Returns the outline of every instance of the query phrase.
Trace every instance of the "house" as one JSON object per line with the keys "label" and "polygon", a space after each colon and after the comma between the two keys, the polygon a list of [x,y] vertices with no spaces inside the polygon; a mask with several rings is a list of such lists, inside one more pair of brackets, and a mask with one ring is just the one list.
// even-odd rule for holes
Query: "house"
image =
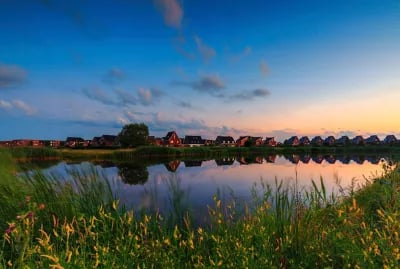
{"label": "house", "polygon": [[325,138],[324,143],[324,145],[329,146],[334,146],[336,142],[336,140],[334,136],[327,136],[329,137]]}
{"label": "house", "polygon": [[250,137],[250,141],[251,141],[253,145],[257,146],[261,146],[263,144],[263,140],[262,137]]}
{"label": "house", "polygon": [[215,141],[211,139],[204,139],[204,145],[206,146],[210,146],[215,144]]}
{"label": "house", "polygon": [[297,136],[293,136],[288,139],[284,141],[284,145],[293,146],[298,146],[299,144],[299,140]]}
{"label": "house", "polygon": [[147,139],[149,145],[153,145],[158,146],[162,145],[163,141],[163,140],[164,139],[153,136],[148,136]]}
{"label": "house", "polygon": [[264,145],[273,147],[277,146],[277,140],[276,142],[274,137],[266,137],[265,142],[264,140]]}
{"label": "house", "polygon": [[46,147],[57,148],[61,147],[61,141],[57,140],[41,140],[41,143]]}
{"label": "house", "polygon": [[12,146],[17,147],[27,147],[32,145],[32,140],[28,139],[16,139],[18,140],[13,140],[12,142]]}
{"label": "house", "polygon": [[99,142],[100,146],[105,147],[109,147],[116,146],[117,142],[117,136],[113,135],[102,135],[99,140]]}
{"label": "house", "polygon": [[392,145],[398,143],[398,142],[397,138],[393,135],[387,135],[383,141],[383,144],[390,145]]}
{"label": "house", "polygon": [[215,139],[215,143],[216,145],[225,146],[234,146],[235,144],[235,139],[234,141],[233,137],[229,136],[217,136],[216,141]]}
{"label": "house", "polygon": [[364,143],[364,138],[362,136],[358,135],[359,136],[355,136],[351,141],[351,144],[354,145],[363,145]]}
{"label": "house", "polygon": [[215,161],[218,167],[219,166],[231,165],[233,164],[235,159],[233,158],[224,158],[222,159],[216,159]]}
{"label": "house", "polygon": [[186,135],[184,139],[183,143],[185,146],[194,147],[202,146],[206,143],[205,142],[201,137],[202,136],[190,136]]}
{"label": "house", "polygon": [[340,138],[336,140],[336,144],[339,146],[344,146],[350,144],[350,140],[348,136],[344,136],[340,137]]}
{"label": "house", "polygon": [[322,136],[315,136],[310,142],[311,145],[318,146],[322,146],[324,142],[324,140],[320,137]]}
{"label": "house", "polygon": [[180,139],[175,131],[171,131],[167,133],[167,134],[163,139],[163,145],[168,146],[181,146],[182,144],[182,143],[181,139]]}
{"label": "house", "polygon": [[0,141],[0,146],[3,147],[7,147],[11,146],[12,142],[10,141]]}
{"label": "house", "polygon": [[378,145],[380,144],[380,140],[378,136],[376,135],[372,135],[366,139],[365,140],[365,144],[372,145]]}
{"label": "house", "polygon": [[85,140],[83,138],[79,137],[67,137],[66,141],[65,142],[65,146],[71,148],[80,147],[84,146],[85,142]]}
{"label": "house", "polygon": [[299,141],[299,145],[304,146],[310,145],[310,139],[306,136],[302,136],[304,137],[301,137]]}
{"label": "house", "polygon": [[34,147],[43,147],[44,145],[44,141],[35,139],[36,140],[31,140],[31,146]]}
{"label": "house", "polygon": [[91,141],[90,146],[93,147],[100,147],[100,137],[93,137],[93,139]]}
{"label": "house", "polygon": [[246,142],[247,144],[249,140],[250,142],[250,136],[241,136],[236,140],[236,144],[238,147],[242,147],[245,146]]}

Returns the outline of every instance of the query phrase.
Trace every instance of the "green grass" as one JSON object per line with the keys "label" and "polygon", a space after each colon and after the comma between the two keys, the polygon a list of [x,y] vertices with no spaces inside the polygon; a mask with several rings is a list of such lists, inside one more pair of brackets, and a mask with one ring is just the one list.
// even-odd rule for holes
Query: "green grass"
{"label": "green grass", "polygon": [[262,182],[253,187],[253,203],[241,206],[232,202],[226,204],[216,194],[213,204],[209,206],[206,225],[198,226],[192,220],[190,213],[186,209],[178,181],[170,180],[171,203],[176,212],[163,216],[155,211],[146,213],[127,211],[113,202],[108,185],[93,169],[85,173],[71,172],[72,179],[69,184],[55,176],[46,176],[37,172],[18,179],[14,174],[16,168],[8,151],[0,151],[2,178],[0,193],[2,198],[1,225],[5,226],[0,249],[0,267],[29,268],[246,268],[398,268],[400,264],[400,170],[388,168],[388,173],[383,177],[369,182],[360,191],[348,190],[338,197],[327,194],[323,182],[313,182],[313,188],[300,193],[295,186],[285,187],[278,179],[273,187]]}

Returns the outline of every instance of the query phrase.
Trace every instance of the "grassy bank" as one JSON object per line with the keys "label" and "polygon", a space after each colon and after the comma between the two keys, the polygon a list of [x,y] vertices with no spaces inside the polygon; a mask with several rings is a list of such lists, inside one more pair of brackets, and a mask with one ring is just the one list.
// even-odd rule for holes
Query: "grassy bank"
{"label": "grassy bank", "polygon": [[209,208],[207,225],[200,227],[193,224],[190,214],[178,211],[180,218],[171,223],[172,216],[162,216],[156,213],[142,214],[125,210],[112,201],[109,189],[101,176],[92,171],[82,174],[72,172],[73,180],[66,184],[61,184],[59,179],[45,177],[38,173],[19,179],[13,173],[15,166],[8,152],[0,152],[1,164],[1,194],[2,199],[1,226],[4,231],[0,251],[0,266],[19,268],[26,266],[32,268],[86,268],[90,267],[111,268],[320,268],[395,268],[400,266],[400,176],[398,170],[388,171],[387,175],[368,183],[361,191],[347,190],[341,196],[333,197],[327,194],[322,182],[315,183],[313,188],[303,193],[297,193],[277,182],[275,186],[262,185],[254,189],[254,200],[243,212],[241,206],[233,203],[225,204],[216,196]]}

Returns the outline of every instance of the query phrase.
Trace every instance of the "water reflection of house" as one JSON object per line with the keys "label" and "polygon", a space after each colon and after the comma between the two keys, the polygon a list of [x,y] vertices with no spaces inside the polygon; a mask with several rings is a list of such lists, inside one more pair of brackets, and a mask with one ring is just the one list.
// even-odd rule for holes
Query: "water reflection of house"
{"label": "water reflection of house", "polygon": [[175,172],[178,168],[180,164],[180,160],[175,160],[164,164],[167,170],[171,172]]}
{"label": "water reflection of house", "polygon": [[305,164],[308,164],[311,159],[311,156],[309,155],[304,155],[300,157],[301,162]]}
{"label": "water reflection of house", "polygon": [[335,156],[331,155],[326,155],[324,159],[326,159],[324,160],[330,164],[334,164],[336,161],[336,160]]}
{"label": "water reflection of house", "polygon": [[298,164],[300,160],[300,156],[296,154],[294,154],[286,156],[287,159],[294,164]]}
{"label": "water reflection of house", "polygon": [[350,142],[350,140],[348,136],[344,136],[340,137],[340,138],[336,140],[336,144],[339,146],[344,146],[349,144]]}
{"label": "water reflection of house", "polygon": [[186,160],[188,161],[184,161],[185,167],[198,167],[202,165],[202,160]]}
{"label": "water reflection of house", "polygon": [[363,164],[365,160],[365,157],[364,156],[354,155],[352,157],[351,155],[351,160],[352,160],[358,164]]}
{"label": "water reflection of house", "polygon": [[376,135],[372,135],[366,139],[365,140],[365,144],[372,145],[376,145],[380,144],[380,140],[378,136]]}
{"label": "water reflection of house", "polygon": [[388,145],[392,145],[398,143],[398,142],[397,138],[393,135],[387,135],[383,141],[384,144]]}
{"label": "water reflection of house", "polygon": [[317,156],[313,156],[312,159],[315,163],[320,164],[321,164],[324,159],[325,158],[321,155],[315,155]]}
{"label": "water reflection of house", "polygon": [[370,156],[366,156],[365,159],[372,164],[378,164],[380,160],[380,157],[375,155],[368,155]]}
{"label": "water reflection of house", "polygon": [[350,156],[346,155],[340,155],[336,157],[338,161],[339,160],[341,163],[345,164],[349,164],[351,159]]}
{"label": "water reflection of house", "polygon": [[304,136],[300,138],[299,143],[299,144],[303,146],[307,146],[310,145],[310,139],[306,136]]}
{"label": "water reflection of house", "polygon": [[321,146],[322,145],[324,141],[321,136],[316,136],[311,140],[310,144],[311,142],[311,145],[317,146]]}
{"label": "water reflection of house", "polygon": [[293,136],[288,139],[284,141],[285,146],[286,145],[293,146],[298,146],[299,144],[299,140],[297,136]]}
{"label": "water reflection of house", "polygon": [[254,164],[262,164],[263,162],[263,158],[260,156],[255,156],[257,157],[251,156],[247,157],[240,157],[238,160],[238,161],[241,165]]}
{"label": "water reflection of house", "polygon": [[336,141],[336,140],[334,136],[327,136],[329,137],[325,138],[324,143],[324,145],[331,146],[335,145]]}
{"label": "water reflection of house", "polygon": [[218,159],[218,160],[216,159],[215,161],[217,165],[218,166],[231,165],[233,164],[235,159],[233,158],[224,158],[222,159]]}
{"label": "water reflection of house", "polygon": [[267,163],[275,163],[276,157],[278,156],[274,155],[268,155],[265,159]]}

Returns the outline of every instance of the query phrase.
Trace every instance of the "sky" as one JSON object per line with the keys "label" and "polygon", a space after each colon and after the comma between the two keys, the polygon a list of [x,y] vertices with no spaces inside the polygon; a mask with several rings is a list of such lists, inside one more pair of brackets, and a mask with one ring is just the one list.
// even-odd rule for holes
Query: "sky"
{"label": "sky", "polygon": [[236,139],[239,135],[274,136],[281,141],[293,135],[352,136],[377,134],[382,138],[388,134],[400,135],[400,0],[277,1],[261,0],[109,0],[0,0],[0,140],[28,138],[35,139],[64,139],[68,136],[79,136],[87,139],[104,134],[117,134],[125,124],[143,122],[149,127],[150,135],[162,137],[169,131],[176,130],[179,136],[198,135],[211,139],[219,135],[231,135]]}

